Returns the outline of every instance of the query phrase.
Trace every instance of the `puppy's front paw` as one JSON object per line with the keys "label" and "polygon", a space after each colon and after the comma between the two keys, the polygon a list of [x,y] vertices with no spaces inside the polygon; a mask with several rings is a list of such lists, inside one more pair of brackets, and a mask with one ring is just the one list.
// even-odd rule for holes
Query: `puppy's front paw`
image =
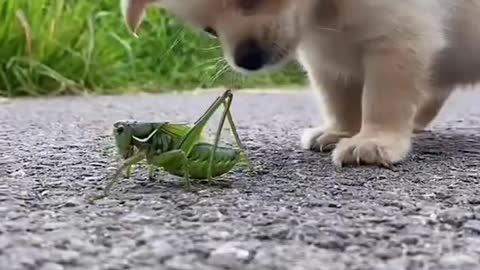
{"label": "puppy's front paw", "polygon": [[411,147],[411,142],[410,137],[403,135],[390,134],[376,135],[363,134],[361,133],[353,137],[341,140],[338,144],[332,155],[333,161],[335,165],[340,167],[346,165],[376,165],[389,168],[394,164],[403,160],[409,152]]}
{"label": "puppy's front paw", "polygon": [[351,134],[344,132],[339,132],[331,131],[327,129],[319,128],[315,128],[311,129],[305,129],[301,138],[301,145],[303,149],[321,152],[328,152],[333,150],[338,142],[343,138],[347,138],[352,136]]}

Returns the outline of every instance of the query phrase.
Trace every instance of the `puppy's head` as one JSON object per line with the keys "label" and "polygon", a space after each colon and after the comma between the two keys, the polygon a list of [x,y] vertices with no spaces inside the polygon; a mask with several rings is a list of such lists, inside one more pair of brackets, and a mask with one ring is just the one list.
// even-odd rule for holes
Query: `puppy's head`
{"label": "puppy's head", "polygon": [[128,26],[135,33],[141,23],[145,9],[151,4],[164,8],[170,13],[196,29],[200,29],[206,32],[211,36],[220,39],[225,57],[229,63],[235,70],[245,73],[251,73],[282,66],[293,56],[300,39],[300,22],[302,18],[300,10],[302,0],[121,0],[124,14]]}

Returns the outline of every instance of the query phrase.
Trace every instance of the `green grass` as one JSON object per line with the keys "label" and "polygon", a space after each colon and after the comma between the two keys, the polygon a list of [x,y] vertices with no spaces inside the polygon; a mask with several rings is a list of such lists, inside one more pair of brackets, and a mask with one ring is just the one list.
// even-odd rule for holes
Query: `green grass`
{"label": "green grass", "polygon": [[167,15],[161,9],[149,9],[146,20],[141,27],[140,38],[135,38],[127,31],[120,13],[118,0],[103,0],[89,1],[67,0],[0,0],[0,97],[78,94],[86,92],[100,94],[119,94],[132,91],[160,92],[172,89],[181,90],[203,87],[229,86],[235,81],[235,86],[248,87],[265,87],[303,84],[305,75],[295,66],[280,72],[249,77],[242,77],[225,69],[226,63],[222,59],[219,44],[203,35],[192,31]]}

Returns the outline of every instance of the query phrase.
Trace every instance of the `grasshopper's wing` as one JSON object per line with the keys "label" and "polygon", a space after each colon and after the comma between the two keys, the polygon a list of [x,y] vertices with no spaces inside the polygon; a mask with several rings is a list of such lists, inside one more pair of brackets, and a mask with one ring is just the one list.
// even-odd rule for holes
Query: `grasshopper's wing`
{"label": "grasshopper's wing", "polygon": [[[193,126],[186,124],[173,124],[169,123],[162,126],[160,130],[161,130],[161,132],[169,135],[175,138],[181,139],[182,138],[188,133]],[[206,134],[201,134],[200,141],[206,141],[208,138],[204,135]]]}

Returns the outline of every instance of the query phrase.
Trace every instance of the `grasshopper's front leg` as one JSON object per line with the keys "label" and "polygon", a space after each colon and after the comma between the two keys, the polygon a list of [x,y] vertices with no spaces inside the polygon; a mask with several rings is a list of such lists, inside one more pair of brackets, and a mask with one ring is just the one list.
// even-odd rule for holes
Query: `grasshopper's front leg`
{"label": "grasshopper's front leg", "polygon": [[149,170],[148,176],[149,180],[153,180],[154,178],[155,171],[157,167],[154,165],[150,165]]}
{"label": "grasshopper's front leg", "polygon": [[133,167],[133,165],[131,165],[127,167],[126,170],[126,177],[129,178],[130,178],[132,173]]}
{"label": "grasshopper's front leg", "polygon": [[[129,164],[131,165],[127,165],[125,169],[125,176],[126,178],[130,178],[132,173],[134,164]],[[136,155],[135,150],[133,146],[130,146],[128,151],[129,153],[127,155],[127,159],[126,163],[128,163],[128,159]]]}
{"label": "grasshopper's front leg", "polygon": [[139,152],[125,161],[123,165],[119,168],[117,170],[111,180],[107,184],[104,190],[103,194],[91,197],[89,200],[92,202],[106,197],[109,195],[110,191],[113,186],[118,180],[123,170],[130,168],[132,165],[137,163],[141,161],[145,158],[145,152]]}
{"label": "grasshopper's front leg", "polygon": [[162,153],[156,154],[152,154],[147,157],[147,162],[153,166],[166,168],[166,169],[179,167],[177,166],[181,164],[184,175],[185,184],[189,189],[191,185],[190,180],[190,176],[188,163],[188,159],[186,154],[182,149],[174,150]]}

